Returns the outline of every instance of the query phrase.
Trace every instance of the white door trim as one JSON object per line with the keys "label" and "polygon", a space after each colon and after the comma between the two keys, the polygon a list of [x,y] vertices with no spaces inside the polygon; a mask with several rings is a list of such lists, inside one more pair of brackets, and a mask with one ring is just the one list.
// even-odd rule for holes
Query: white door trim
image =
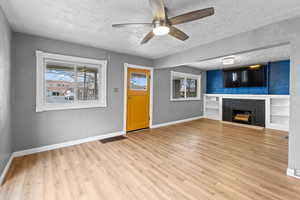
{"label": "white door trim", "polygon": [[127,81],[128,74],[127,76],[128,70],[128,68],[142,69],[149,70],[150,72],[151,77],[150,80],[150,104],[149,113],[150,117],[149,124],[150,129],[152,127],[153,117],[153,74],[154,70],[153,67],[142,66],[138,65],[134,65],[126,63],[124,63],[124,96],[123,115],[123,131],[126,132],[127,120],[127,83],[128,79]]}

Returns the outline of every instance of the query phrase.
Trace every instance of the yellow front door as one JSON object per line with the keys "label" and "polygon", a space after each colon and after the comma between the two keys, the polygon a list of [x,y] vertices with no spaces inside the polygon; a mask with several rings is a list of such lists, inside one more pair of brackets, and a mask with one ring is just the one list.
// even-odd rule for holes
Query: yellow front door
{"label": "yellow front door", "polygon": [[128,68],[127,97],[127,131],[131,131],[150,127],[149,126],[149,121],[150,89],[150,71],[142,69]]}

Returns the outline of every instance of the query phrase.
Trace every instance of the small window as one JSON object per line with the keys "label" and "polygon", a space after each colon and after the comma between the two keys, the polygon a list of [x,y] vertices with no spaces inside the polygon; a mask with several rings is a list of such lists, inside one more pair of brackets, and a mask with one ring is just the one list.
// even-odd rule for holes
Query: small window
{"label": "small window", "polygon": [[147,77],[145,73],[139,73],[133,72],[132,74],[131,72],[130,79],[130,89],[132,90],[147,91]]}
{"label": "small window", "polygon": [[181,100],[200,100],[200,88],[201,76],[199,75],[189,74],[185,73],[175,72],[171,71],[171,99],[172,101]]}
{"label": "small window", "polygon": [[106,107],[106,61],[96,60],[77,57],[66,56],[55,54],[51,54],[37,51],[37,103],[36,110],[39,112],[50,110],[73,109],[96,107]]}

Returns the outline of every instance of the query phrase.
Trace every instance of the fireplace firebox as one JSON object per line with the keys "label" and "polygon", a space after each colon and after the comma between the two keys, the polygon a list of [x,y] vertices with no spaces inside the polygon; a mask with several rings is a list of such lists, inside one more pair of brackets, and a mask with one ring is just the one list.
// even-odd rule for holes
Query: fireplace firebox
{"label": "fireplace firebox", "polygon": [[252,120],[252,113],[251,111],[239,110],[232,110],[232,121],[240,123],[249,124],[251,124]]}
{"label": "fireplace firebox", "polygon": [[228,99],[224,98],[223,101],[223,121],[233,122],[238,123],[252,125],[258,126],[265,127],[265,100],[261,100],[241,99]]}

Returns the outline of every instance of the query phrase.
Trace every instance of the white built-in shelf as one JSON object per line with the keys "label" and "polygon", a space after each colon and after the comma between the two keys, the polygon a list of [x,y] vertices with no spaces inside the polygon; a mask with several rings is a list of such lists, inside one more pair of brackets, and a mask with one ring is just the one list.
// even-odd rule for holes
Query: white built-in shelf
{"label": "white built-in shelf", "polygon": [[282,116],[289,117],[289,109],[287,108],[275,107],[277,108],[271,107],[270,115],[273,116]]}
{"label": "white built-in shelf", "polygon": [[238,95],[224,94],[204,94],[204,116],[207,118],[217,120],[222,120],[222,104],[223,98],[249,99],[256,99],[265,100],[266,110],[265,117],[266,115],[266,128],[288,131],[289,129],[290,104],[289,95],[242,95],[236,94]]}
{"label": "white built-in shelf", "polygon": [[289,118],[289,115],[275,114],[271,114],[271,117],[278,117],[285,118]]}
{"label": "white built-in shelf", "polygon": [[205,97],[204,104],[205,104],[204,109],[204,114],[206,118],[217,120],[222,120],[220,119],[221,105],[220,99],[222,99],[218,96],[214,96],[212,95],[210,96],[206,96],[205,94],[204,99]]}
{"label": "white built-in shelf", "polygon": [[269,111],[270,115],[269,120],[267,123],[269,128],[284,130],[289,130],[289,119],[290,111],[289,104],[290,102],[288,97],[271,97],[269,101],[270,102]]}
{"label": "white built-in shelf", "polygon": [[289,108],[289,105],[276,105],[272,104],[274,105],[271,104],[272,107],[277,108]]}
{"label": "white built-in shelf", "polygon": [[207,106],[206,109],[210,109],[219,110],[219,107],[217,107]]}

